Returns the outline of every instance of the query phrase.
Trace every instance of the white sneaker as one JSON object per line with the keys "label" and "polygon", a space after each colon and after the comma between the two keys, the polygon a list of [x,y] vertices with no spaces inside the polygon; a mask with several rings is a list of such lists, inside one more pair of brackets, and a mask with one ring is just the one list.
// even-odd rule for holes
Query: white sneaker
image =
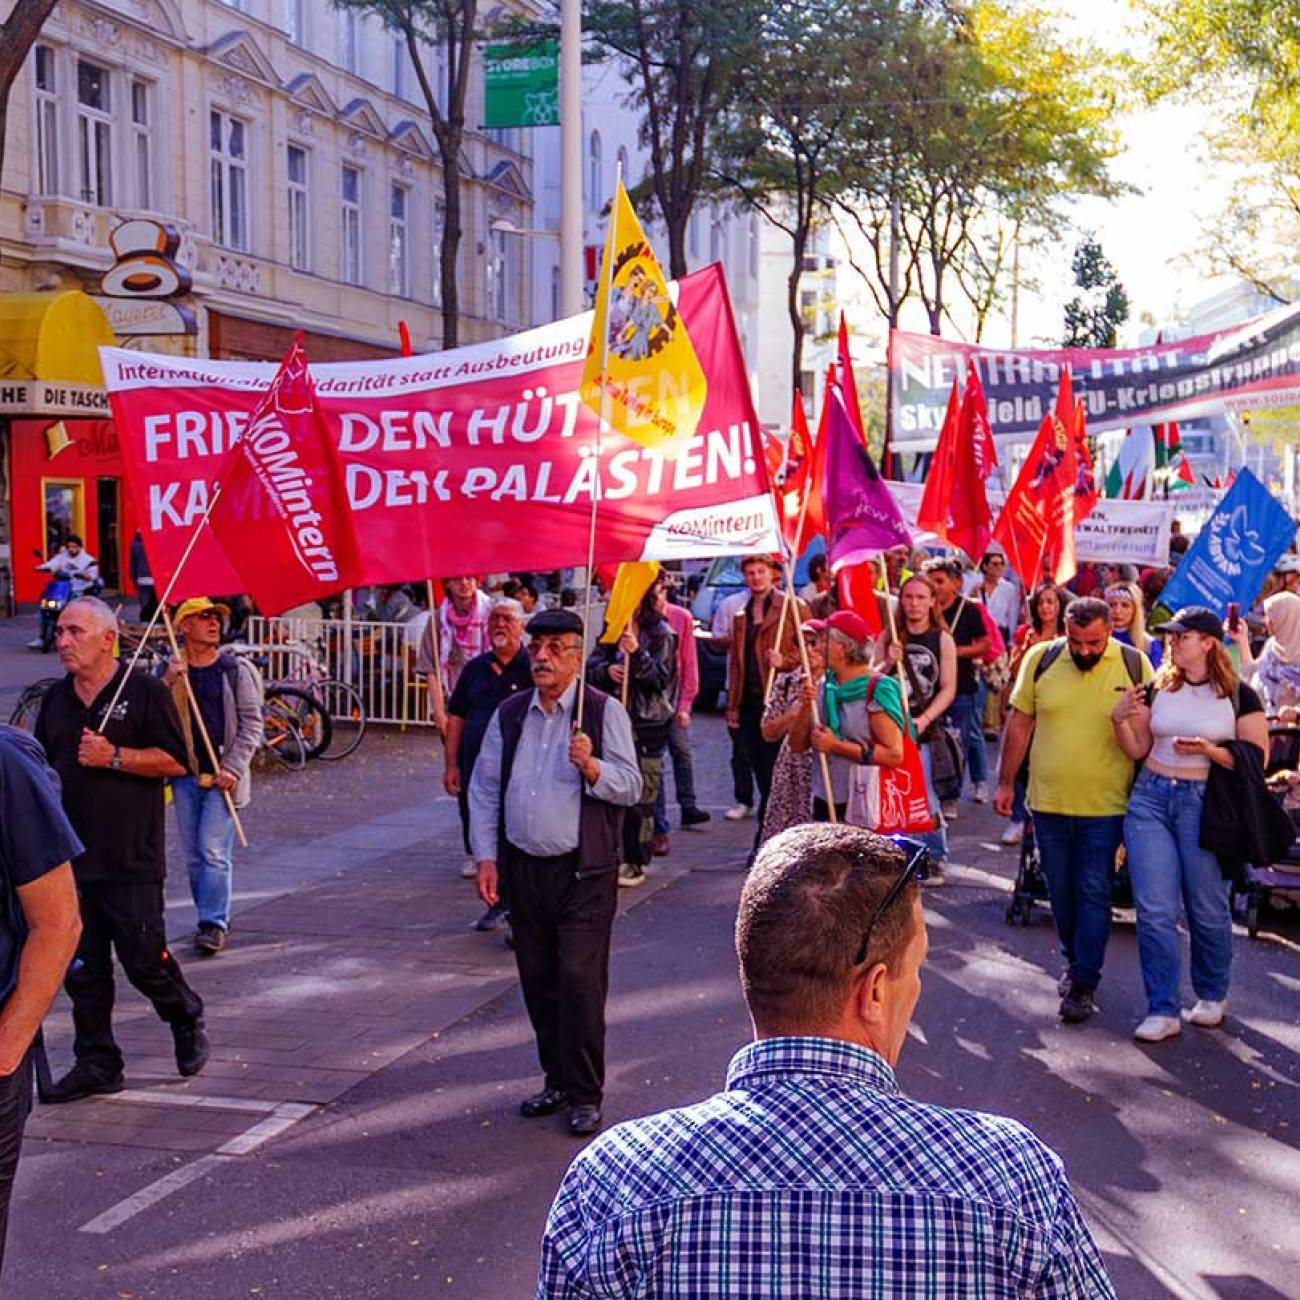
{"label": "white sneaker", "polygon": [[1014,846],[1022,843],[1024,831],[1024,823],[1013,821],[1008,826],[1001,836],[1000,841],[1003,845]]}
{"label": "white sneaker", "polygon": [[1225,1017],[1226,1009],[1226,1001],[1198,1000],[1188,1014],[1189,1023],[1202,1027],[1217,1027],[1221,1025]]}
{"label": "white sneaker", "polygon": [[753,815],[753,807],[750,805],[738,803],[727,811],[724,815],[725,819],[733,821],[745,820]]}
{"label": "white sneaker", "polygon": [[974,784],[973,793],[973,799],[976,804],[987,804],[989,801],[989,796],[987,782],[981,781]]}
{"label": "white sneaker", "polygon": [[1141,1042],[1156,1043],[1177,1036],[1181,1033],[1181,1021],[1175,1016],[1148,1015],[1136,1028],[1133,1035],[1134,1039]]}
{"label": "white sneaker", "polygon": [[941,801],[941,813],[946,823],[954,822],[958,819],[959,811],[958,805],[955,800]]}
{"label": "white sneaker", "polygon": [[468,859],[463,865],[460,871],[461,877],[465,879],[476,879],[477,875],[477,867],[476,862],[472,859]]}

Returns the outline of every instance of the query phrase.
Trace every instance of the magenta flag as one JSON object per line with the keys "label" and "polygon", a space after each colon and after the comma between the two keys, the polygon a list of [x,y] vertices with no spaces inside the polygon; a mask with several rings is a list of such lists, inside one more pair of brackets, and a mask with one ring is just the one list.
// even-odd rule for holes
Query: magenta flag
{"label": "magenta flag", "polygon": [[838,387],[828,393],[829,417],[826,432],[827,443],[823,499],[829,534],[828,551],[832,571],[876,557],[882,552],[898,545],[911,546],[911,537],[899,509],[851,421]]}

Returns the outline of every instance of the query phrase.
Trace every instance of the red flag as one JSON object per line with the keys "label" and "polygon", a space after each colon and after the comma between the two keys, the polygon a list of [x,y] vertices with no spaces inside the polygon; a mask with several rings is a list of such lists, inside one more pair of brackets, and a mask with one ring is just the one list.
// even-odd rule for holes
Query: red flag
{"label": "red flag", "polygon": [[1185,451],[1181,457],[1176,476],[1182,483],[1192,487],[1196,486],[1196,477]]}
{"label": "red flag", "polygon": [[946,415],[924,490],[917,518],[917,527],[933,532],[944,541],[960,548],[977,562],[984,553],[991,537],[991,513],[988,506],[980,455],[981,421],[987,432],[987,410],[979,384],[969,385],[958,406],[957,384],[954,380]]}
{"label": "red flag", "polygon": [[[849,413],[851,424],[865,445],[867,441],[850,353],[847,325],[844,313],[840,312],[837,359],[840,384],[845,405]],[[828,383],[836,382],[831,378]]]}
{"label": "red flag", "polygon": [[1044,560],[1048,562],[1052,579],[1059,584],[1068,581],[1075,573],[1074,527],[1082,515],[1075,510],[1081,485],[1077,415],[1073,402],[1069,368],[1063,369],[1055,408],[1044,417],[1029,454],[1011,490],[992,534],[1002,546],[1012,567],[1028,586],[1036,585],[1043,573]]}
{"label": "red flag", "polygon": [[300,339],[296,339],[240,438],[227,454],[218,477],[220,494],[211,511],[210,524],[222,548],[262,612],[272,614],[358,584],[361,562],[335,444],[324,424]]}
{"label": "red flag", "polygon": [[1073,424],[1077,459],[1077,476],[1075,498],[1075,524],[1086,517],[1095,506],[1100,495],[1096,483],[1091,453],[1087,438],[1085,405],[1082,399],[1076,399]]}
{"label": "red flag", "polygon": [[879,636],[883,628],[875,583],[880,568],[877,561],[868,560],[842,567],[836,574],[839,608],[853,610],[867,623],[873,637]]}
{"label": "red flag", "polygon": [[951,510],[953,479],[956,457],[961,405],[957,380],[954,378],[944,419],[925,483],[917,515],[917,527],[929,531],[946,540]]}
{"label": "red flag", "polygon": [[767,470],[769,484],[775,488],[779,480],[779,476],[785,460],[785,455],[779,441],[773,436],[764,430],[762,434],[763,449],[765,466]]}
{"label": "red flag", "polygon": [[[796,440],[803,449],[798,462],[788,476],[780,495],[783,535],[794,556],[801,555],[812,539],[825,531],[826,522],[821,490],[824,474],[826,440],[825,435],[831,382],[828,377],[827,388],[828,401],[824,402],[816,440],[810,436],[801,398],[796,392],[792,414],[790,453],[793,461]],[[802,531],[798,526],[805,495],[808,499]]]}
{"label": "red flag", "polygon": [[978,370],[973,359],[968,357],[966,379],[966,396],[971,400],[970,435],[974,449],[976,467],[981,481],[986,481],[998,467],[997,450],[993,439],[987,403]]}

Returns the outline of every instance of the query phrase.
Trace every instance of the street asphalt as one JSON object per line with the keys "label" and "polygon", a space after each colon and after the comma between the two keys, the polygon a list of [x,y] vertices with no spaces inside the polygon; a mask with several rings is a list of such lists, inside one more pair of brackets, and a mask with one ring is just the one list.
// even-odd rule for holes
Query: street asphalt
{"label": "street asphalt", "polygon": [[[429,734],[371,733],[353,759],[262,777],[246,821],[252,846],[237,855],[237,909],[229,950],[205,962],[189,955],[192,910],[173,850],[168,925],[184,968],[206,1000],[214,1060],[196,1080],[175,1076],[167,1030],[123,981],[116,1018],[128,1062],[127,1094],[36,1111],[28,1131],[10,1225],[3,1297],[79,1300],[449,1296],[501,1300],[533,1294],[540,1232],[559,1178],[579,1147],[553,1120],[524,1121],[515,1107],[538,1083],[535,1056],[510,957],[499,937],[471,931],[480,908],[459,871],[463,859],[454,805],[440,790],[441,759]],[[1025,929],[1003,921],[1015,860],[989,810],[965,806],[955,832],[949,885],[926,894],[932,946],[916,1021],[898,1069],[903,1090],[932,1102],[999,1111],[1027,1123],[1061,1154],[1122,1296],[1272,1300],[1299,1295],[1300,1237],[1300,912],[1270,916],[1256,941],[1239,932],[1228,1026],[1144,1048],[1129,1037],[1143,1010],[1132,924],[1115,925],[1095,1021],[1072,1029],[1055,1018],[1059,960],[1045,910]],[[609,1035],[608,1123],[701,1098],[720,1087],[729,1057],[749,1036],[730,944],[752,822],[721,821],[730,793],[725,730],[715,716],[696,724],[696,776],[715,820],[701,832],[676,833],[644,889],[624,892],[615,931]],[[21,646],[21,628],[0,627],[0,698],[55,665]],[[56,1071],[70,1060],[69,1009],[60,998],[46,1025]]]}

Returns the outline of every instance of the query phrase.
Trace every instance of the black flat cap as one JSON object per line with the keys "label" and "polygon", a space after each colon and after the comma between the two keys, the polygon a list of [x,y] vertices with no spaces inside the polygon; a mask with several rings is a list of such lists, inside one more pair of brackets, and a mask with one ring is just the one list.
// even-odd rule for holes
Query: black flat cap
{"label": "black flat cap", "polygon": [[530,636],[567,634],[584,635],[584,626],[581,618],[570,609],[560,608],[542,610],[532,616],[526,625],[526,631]]}

